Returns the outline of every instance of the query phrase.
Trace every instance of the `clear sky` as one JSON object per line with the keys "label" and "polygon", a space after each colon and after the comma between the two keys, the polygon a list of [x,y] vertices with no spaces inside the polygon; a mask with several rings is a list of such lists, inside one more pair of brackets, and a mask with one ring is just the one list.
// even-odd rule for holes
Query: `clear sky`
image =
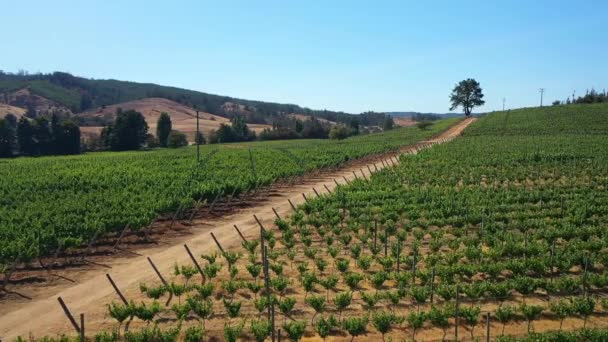
{"label": "clear sky", "polygon": [[7,71],[27,70],[31,72],[67,71],[80,76],[156,83],[249,99],[293,103],[317,109],[341,110],[356,113],[368,110],[399,111],[448,112],[448,96],[455,83],[467,77],[477,78],[484,89],[486,104],[482,111],[500,109],[505,96],[508,108],[539,105],[539,87],[546,87],[545,100],[564,99],[575,90],[579,94],[592,87],[601,90],[608,87],[608,1],[505,1],[336,1],[326,0],[228,1],[131,1],[127,0],[29,1],[0,0],[0,27],[3,37],[0,52],[0,69]]}

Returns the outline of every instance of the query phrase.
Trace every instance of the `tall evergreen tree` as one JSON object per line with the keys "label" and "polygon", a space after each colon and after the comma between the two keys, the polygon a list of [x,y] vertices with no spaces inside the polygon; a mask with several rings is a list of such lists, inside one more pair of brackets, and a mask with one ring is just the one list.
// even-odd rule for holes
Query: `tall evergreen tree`
{"label": "tall evergreen tree", "polygon": [[142,114],[134,110],[122,111],[117,110],[117,116],[114,123],[106,127],[102,131],[102,139],[106,147],[115,151],[136,150],[145,144],[148,132],[148,126]]}
{"label": "tall evergreen tree", "polygon": [[27,118],[23,117],[19,121],[17,127],[17,136],[19,151],[21,154],[28,155],[32,155],[35,153],[34,130],[33,126]]}
{"label": "tall evergreen tree", "polygon": [[0,119],[0,158],[12,157],[14,153],[15,147],[15,131],[11,124],[5,119]]}
{"label": "tall evergreen tree", "polygon": [[81,136],[79,126],[75,123],[69,120],[60,123],[55,131],[53,130],[54,141],[55,147],[55,153],[60,154],[76,154],[80,153],[80,148]]}
{"label": "tall evergreen tree", "polygon": [[54,153],[53,139],[53,135],[51,131],[51,127],[49,121],[44,117],[38,117],[34,120],[33,131],[33,138],[35,145],[35,155],[48,155]]}
{"label": "tall evergreen tree", "polygon": [[161,147],[167,147],[169,135],[172,129],[172,124],[170,116],[166,112],[162,112],[158,120],[157,125],[157,136],[159,143]]}

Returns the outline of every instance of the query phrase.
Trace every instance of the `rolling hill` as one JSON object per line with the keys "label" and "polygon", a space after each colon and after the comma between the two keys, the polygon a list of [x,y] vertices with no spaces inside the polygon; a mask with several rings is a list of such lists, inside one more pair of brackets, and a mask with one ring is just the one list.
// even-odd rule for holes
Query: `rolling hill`
{"label": "rolling hill", "polygon": [[[362,125],[381,125],[385,118],[383,113],[366,113],[358,115],[326,110],[315,110],[293,104],[283,104],[234,98],[227,96],[217,95],[185,89],[148,83],[141,83],[108,79],[90,79],[76,76],[63,72],[56,72],[48,74],[33,74],[21,73],[17,74],[0,72],[0,102],[11,104],[6,99],[11,94],[25,90],[33,96],[42,97],[74,114],[86,112],[94,108],[111,106],[127,102],[149,98],[160,98],[167,99],[188,107],[197,108],[203,112],[227,118],[237,115],[243,116],[249,124],[271,124],[276,118],[291,114],[311,116],[339,123],[349,123],[356,118],[360,120]],[[22,104],[18,107],[36,101],[32,100]],[[44,111],[45,107],[41,107],[39,111]]]}
{"label": "rolling hill", "polygon": [[[103,126],[113,121],[116,116],[116,112],[118,108],[125,110],[134,110],[142,113],[149,127],[151,133],[155,132],[158,119],[163,111],[167,113],[171,116],[173,128],[185,133],[188,137],[188,141],[194,141],[196,130],[196,111],[193,109],[177,102],[162,98],[148,98],[140,100],[135,100],[117,104],[88,110],[78,115],[81,125],[81,132],[86,136],[100,133]],[[199,126],[204,136],[208,136],[211,131],[219,128],[220,124],[231,122],[228,118],[215,115],[209,113],[199,112]],[[257,124],[249,124],[249,128],[259,133],[265,128],[271,128],[271,125]]]}

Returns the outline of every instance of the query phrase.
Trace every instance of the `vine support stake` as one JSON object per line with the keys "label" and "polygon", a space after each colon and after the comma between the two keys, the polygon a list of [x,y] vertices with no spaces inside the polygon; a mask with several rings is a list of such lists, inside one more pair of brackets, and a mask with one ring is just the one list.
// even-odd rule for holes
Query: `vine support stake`
{"label": "vine support stake", "polygon": [[312,188],[314,192],[317,197],[321,197],[320,196],[317,190],[313,187],[314,188]]}
{"label": "vine support stake", "polygon": [[377,172],[378,170],[376,163],[375,161],[374,164],[373,163],[375,171]]}
{"label": "vine support stake", "polygon": [[344,175],[343,178],[348,185],[349,183],[349,181],[348,180]]}
{"label": "vine support stake", "polygon": [[213,201],[210,206],[207,212],[207,214],[211,214],[213,210],[216,203],[220,196],[222,196],[224,191],[223,190],[218,193]]}
{"label": "vine support stake", "polygon": [[430,297],[431,305],[435,304],[434,303],[434,282],[436,271],[434,266],[432,269],[431,282],[430,284],[431,288],[431,292]]}
{"label": "vine support stake", "polygon": [[272,207],[272,210],[277,218],[277,219],[281,220],[281,217],[280,216],[274,207]]}
{"label": "vine support stake", "polygon": [[305,194],[303,193],[302,192],[303,199],[304,197],[305,202],[308,202],[308,200]]}
{"label": "vine support stake", "polygon": [[292,210],[296,211],[296,207],[295,206],[289,198],[288,201],[292,209]]}
{"label": "vine support stake", "polygon": [[265,233],[265,229],[261,222],[255,214],[253,216],[256,221],[260,227],[263,233],[264,231]]}
{"label": "vine support stake", "polygon": [[[147,257],[147,259],[149,263],[164,286],[168,286],[168,284],[157,268],[156,266],[153,262],[150,257]],[[169,292],[169,297],[166,302],[165,305],[166,306],[169,304],[172,299],[172,295],[173,296],[171,292]]]}
{"label": "vine support stake", "polygon": [[116,251],[121,241],[124,236],[124,235],[129,228],[129,227],[128,223],[122,231],[113,247],[113,251]]}
{"label": "vine support stake", "polygon": [[223,255],[225,252],[223,248],[213,233],[214,232],[210,232],[210,234],[218,247],[222,253]]}
{"label": "vine support stake", "polygon": [[271,324],[272,328],[271,333],[271,337],[273,342],[275,341],[275,308],[274,301],[275,303],[274,299],[271,304]]}
{"label": "vine support stake", "polygon": [[366,165],[368,170],[371,176],[372,171],[369,165],[370,164]]}
{"label": "vine support stake", "polygon": [[358,177],[355,171],[353,169],[353,174],[355,178],[355,180],[358,180]]}
{"label": "vine support stake", "polygon": [[[265,281],[265,288],[268,301],[270,305],[272,303],[270,289],[270,283],[268,266],[267,255],[267,247],[265,246],[263,250],[263,266]],[[268,320],[271,320],[271,305],[268,306]]]}
{"label": "vine support stake", "polygon": [[366,177],[364,172],[363,169],[360,169],[360,171],[362,175],[363,179],[367,181],[368,180],[367,177]]}
{"label": "vine support stake", "polygon": [[106,276],[108,280],[114,289],[115,291],[119,296],[122,301],[125,305],[128,305],[128,301],[127,300],[118,287],[111,277],[107,272],[106,275]]}
{"label": "vine support stake", "polygon": [[174,215],[173,215],[171,223],[169,227],[169,230],[172,230],[175,222],[181,210],[182,206],[182,204],[180,204],[180,205]]}
{"label": "vine support stake", "polygon": [[460,321],[459,312],[459,304],[460,300],[459,287],[460,286],[456,285],[456,297],[455,316],[455,340],[458,341],[458,333]]}
{"label": "vine support stake", "polygon": [[327,192],[331,194],[331,191],[326,184],[323,184],[323,185],[325,188]]}
{"label": "vine support stake", "polygon": [[203,280],[203,284],[206,280],[206,278],[204,273],[202,269],[196,259],[187,245],[188,244],[184,244],[184,248],[185,248],[189,256],[197,269],[201,275]]}
{"label": "vine support stake", "polygon": [[238,234],[244,242],[247,242],[247,240],[242,233],[239,228],[238,228],[236,224],[234,225],[233,225]]}
{"label": "vine support stake", "polygon": [[67,306],[61,297],[58,297],[57,299],[65,314],[78,334],[80,334],[81,330],[77,322]]}
{"label": "vine support stake", "polygon": [[196,203],[188,220],[190,225],[192,222],[196,214],[199,210],[200,208],[200,204],[202,200],[202,198],[196,202]]}
{"label": "vine support stake", "polygon": [[84,313],[81,313],[80,316],[80,340],[81,342],[85,342],[85,322]]}
{"label": "vine support stake", "polygon": [[335,178],[333,180],[337,187],[338,186],[340,185]]}
{"label": "vine support stake", "polygon": [[490,342],[491,338],[490,335],[491,323],[491,319],[490,312],[487,312],[486,315],[486,341],[489,342]]}
{"label": "vine support stake", "polygon": [[85,251],[82,255],[80,261],[83,262],[85,261],[85,257],[90,253],[90,249],[91,249],[94,243],[97,239],[99,232],[100,231],[96,231],[92,238],[89,242]]}

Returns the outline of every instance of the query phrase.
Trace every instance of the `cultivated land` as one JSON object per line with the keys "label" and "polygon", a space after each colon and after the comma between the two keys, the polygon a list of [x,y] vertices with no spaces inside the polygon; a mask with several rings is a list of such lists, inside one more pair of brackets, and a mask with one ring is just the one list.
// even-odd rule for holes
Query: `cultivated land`
{"label": "cultivated land", "polygon": [[[75,309],[87,312],[87,321],[98,329],[107,327],[109,323],[104,304],[113,299],[112,290],[106,283],[104,272],[109,271],[127,294],[133,298],[141,297],[137,286],[140,281],[154,281],[154,275],[148,265],[146,259],[131,255],[131,258],[112,258],[105,260],[104,264],[113,268],[107,270],[97,264],[96,271],[90,268],[80,268],[73,272],[64,273],[60,270],[53,270],[52,274],[68,276],[72,279],[83,280],[77,286],[64,279],[57,278],[50,286],[36,288],[30,295],[37,297],[32,301],[16,301],[17,297],[11,297],[12,301],[5,302],[3,313],[7,313],[0,322],[0,334],[7,337],[24,334],[31,330],[37,333],[50,334],[65,332],[67,327],[60,311],[53,312],[57,305],[55,295],[62,295]],[[348,168],[319,175],[315,177],[307,177],[304,183],[296,183],[281,189],[279,193],[270,193],[270,197],[259,205],[240,211],[236,215],[203,222],[195,218],[192,230],[196,235],[186,240],[196,254],[216,249],[209,238],[209,224],[213,225],[216,236],[227,246],[238,245],[238,236],[231,225],[237,224],[247,236],[255,236],[255,222],[251,216],[254,212],[265,223],[271,225],[274,207],[280,215],[286,215],[290,210],[290,206],[286,200],[291,199],[294,204],[302,203],[303,199],[301,193],[306,193],[308,197],[314,196],[313,187],[320,192],[327,192],[326,188],[333,189],[336,185],[333,179],[341,183],[346,179],[354,179],[353,171],[357,172],[361,178],[361,170],[369,177],[369,170],[382,169],[386,164],[378,161],[374,167],[367,163],[351,164]],[[144,253],[154,259],[162,273],[170,274],[173,263],[187,261],[187,257],[181,245],[169,248],[165,244],[156,247],[146,248]],[[49,312],[41,326],[33,329],[30,322],[22,320],[35,312]],[[456,125],[432,141],[440,141],[447,137],[453,136],[471,122],[467,121]],[[458,121],[453,120],[437,124],[437,132]],[[11,288],[20,291],[32,290],[33,285],[24,284]],[[400,134],[412,133],[416,136],[416,131],[402,130]],[[73,299],[87,295],[87,300],[77,301]],[[433,131],[423,132],[420,137],[432,135]],[[241,147],[256,144],[238,144],[231,147]],[[173,243],[178,240],[183,241],[184,237],[168,241]],[[21,327],[16,328],[15,323]]]}
{"label": "cultivated land", "polygon": [[[248,240],[240,245],[239,237],[229,224],[214,230],[225,252],[220,255],[206,231],[188,241],[205,273],[201,276],[180,246],[163,249],[153,256],[170,284],[164,287],[141,258],[116,271],[117,281],[133,304],[123,306],[108,284],[93,295],[87,289],[104,281],[102,275],[61,292],[76,313],[87,312],[93,331],[115,329],[121,312],[136,317],[130,325],[131,331],[147,331],[150,316],[168,336],[173,332],[183,338],[196,335],[196,327],[205,326],[208,338],[223,340],[229,332],[244,323],[240,336],[249,341],[262,329],[269,299],[275,303],[275,322],[284,337],[302,335],[308,340],[319,340],[328,333],[330,340],[350,340],[353,335],[366,340],[383,340],[383,331],[397,341],[414,337],[419,340],[455,339],[457,330],[459,341],[485,337],[485,316],[489,313],[491,338],[498,339],[501,334],[524,335],[529,331],[572,330],[588,327],[607,329],[608,252],[608,106],[599,104],[534,108],[489,114],[465,129],[463,137],[442,145],[401,156],[399,164],[362,177],[347,184],[329,188],[332,179],[315,186],[328,185],[329,194],[301,199],[294,214],[284,199],[277,210],[282,219],[273,220],[272,207],[259,207],[264,232],[251,219],[235,220]],[[24,334],[22,317],[35,317],[37,310],[49,310],[57,304],[52,296],[6,315],[7,335]],[[68,322],[58,310],[50,320],[66,322],[62,327],[50,323],[36,324],[43,335],[70,332]],[[605,332],[574,334],[569,341],[606,340]],[[436,139],[454,138],[470,122],[470,118]],[[111,316],[101,303],[114,303]],[[267,250],[261,254],[260,235]],[[127,338],[132,339],[140,333],[131,332]],[[134,281],[131,274],[141,273]]]}
{"label": "cultivated land", "polygon": [[445,120],[424,131],[412,128],[346,139],[342,141],[311,140],[278,141],[202,146],[202,162],[197,166],[195,147],[176,150],[168,149],[144,152],[96,153],[78,156],[37,158],[20,158],[1,162],[0,196],[0,261],[9,271],[20,264],[29,264],[41,257],[63,253],[71,248],[85,246],[110,233],[120,233],[127,227],[133,231],[140,231],[162,215],[191,217],[187,209],[211,204],[218,198],[238,198],[281,179],[303,175],[307,172],[323,168],[339,166],[352,160],[375,154],[396,151],[402,146],[428,138],[444,130],[457,121]]}

